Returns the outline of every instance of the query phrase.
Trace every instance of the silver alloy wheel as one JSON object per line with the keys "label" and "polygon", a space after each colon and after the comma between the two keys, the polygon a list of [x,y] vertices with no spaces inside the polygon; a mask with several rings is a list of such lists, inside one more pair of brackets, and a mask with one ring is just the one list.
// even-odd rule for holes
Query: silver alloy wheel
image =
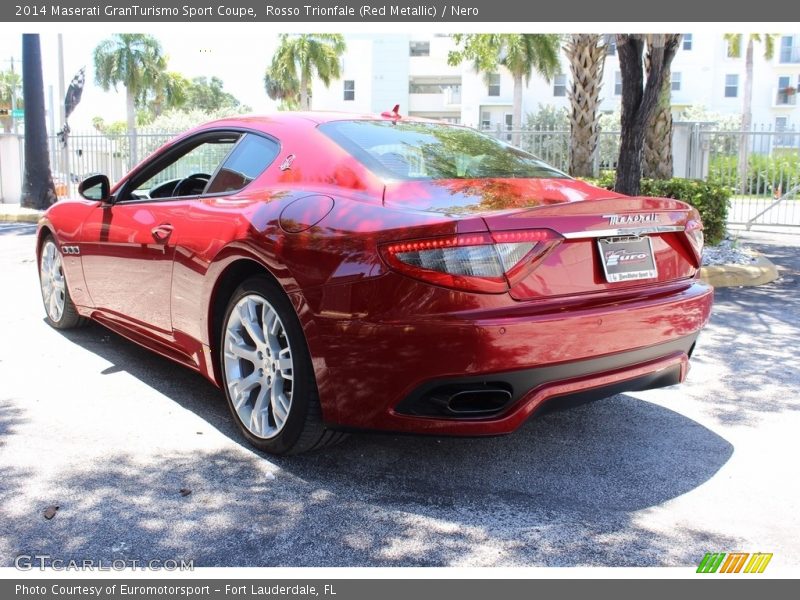
{"label": "silver alloy wheel", "polygon": [[225,325],[224,350],[224,363],[225,377],[232,404],[243,425],[256,437],[266,439],[276,436],[284,427],[291,408],[293,389],[293,365],[290,341],[285,328],[275,309],[264,297],[257,294],[249,294],[238,301],[231,312]]}
{"label": "silver alloy wheel", "polygon": [[42,249],[40,269],[40,277],[43,300],[50,320],[55,323],[59,322],[64,312],[66,297],[66,285],[63,270],[61,255],[56,245],[52,240],[48,240]]}

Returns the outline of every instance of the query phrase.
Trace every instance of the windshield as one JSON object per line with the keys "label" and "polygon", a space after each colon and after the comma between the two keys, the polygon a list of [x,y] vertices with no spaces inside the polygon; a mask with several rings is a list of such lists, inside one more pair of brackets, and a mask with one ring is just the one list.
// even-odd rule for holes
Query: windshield
{"label": "windshield", "polygon": [[360,120],[356,121],[335,121],[321,125],[320,129],[367,167],[381,176],[402,179],[432,179],[529,178],[566,178],[566,175],[527,153],[469,128],[436,123],[402,122]]}

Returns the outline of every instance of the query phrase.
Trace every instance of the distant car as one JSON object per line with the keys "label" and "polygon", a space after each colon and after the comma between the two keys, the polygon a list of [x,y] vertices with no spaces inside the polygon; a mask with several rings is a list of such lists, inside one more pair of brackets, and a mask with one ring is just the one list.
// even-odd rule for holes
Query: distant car
{"label": "distant car", "polygon": [[224,391],[235,421],[250,444],[271,453],[293,453],[324,447],[352,429],[455,435],[509,434],[542,406],[670,385],[683,381],[696,338],[709,317],[713,291],[697,279],[704,236],[697,210],[677,200],[623,196],[571,178],[528,154],[469,128],[401,117],[281,112],[275,116],[234,118],[205,124],[169,142],[111,188],[105,175],[92,176],[81,184],[82,199],[55,203],[39,222],[37,254],[47,321],[60,330],[92,320],[205,376]]}

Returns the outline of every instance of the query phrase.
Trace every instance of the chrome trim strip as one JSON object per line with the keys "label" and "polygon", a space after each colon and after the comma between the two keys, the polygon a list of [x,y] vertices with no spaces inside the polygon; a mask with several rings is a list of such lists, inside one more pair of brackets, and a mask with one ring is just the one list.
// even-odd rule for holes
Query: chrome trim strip
{"label": "chrome trim strip", "polygon": [[638,227],[595,230],[586,230],[560,233],[565,238],[570,239],[591,238],[617,236],[635,236],[656,233],[676,232],[685,230],[685,226],[660,225],[660,226]]}

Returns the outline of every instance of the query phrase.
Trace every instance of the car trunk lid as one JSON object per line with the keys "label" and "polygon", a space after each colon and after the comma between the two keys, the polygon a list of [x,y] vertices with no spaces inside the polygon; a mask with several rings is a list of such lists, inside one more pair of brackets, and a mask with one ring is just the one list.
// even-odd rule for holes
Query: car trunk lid
{"label": "car trunk lid", "polygon": [[455,218],[480,217],[493,234],[541,229],[556,232],[560,242],[548,247],[545,256],[533,256],[535,266],[510,282],[510,295],[519,301],[631,290],[637,288],[659,286],[694,277],[700,265],[699,244],[699,218],[696,210],[682,202],[673,199],[625,196],[597,188],[576,180],[539,179],[535,180],[472,180],[406,181],[387,185],[384,198],[385,205],[447,214]]}

